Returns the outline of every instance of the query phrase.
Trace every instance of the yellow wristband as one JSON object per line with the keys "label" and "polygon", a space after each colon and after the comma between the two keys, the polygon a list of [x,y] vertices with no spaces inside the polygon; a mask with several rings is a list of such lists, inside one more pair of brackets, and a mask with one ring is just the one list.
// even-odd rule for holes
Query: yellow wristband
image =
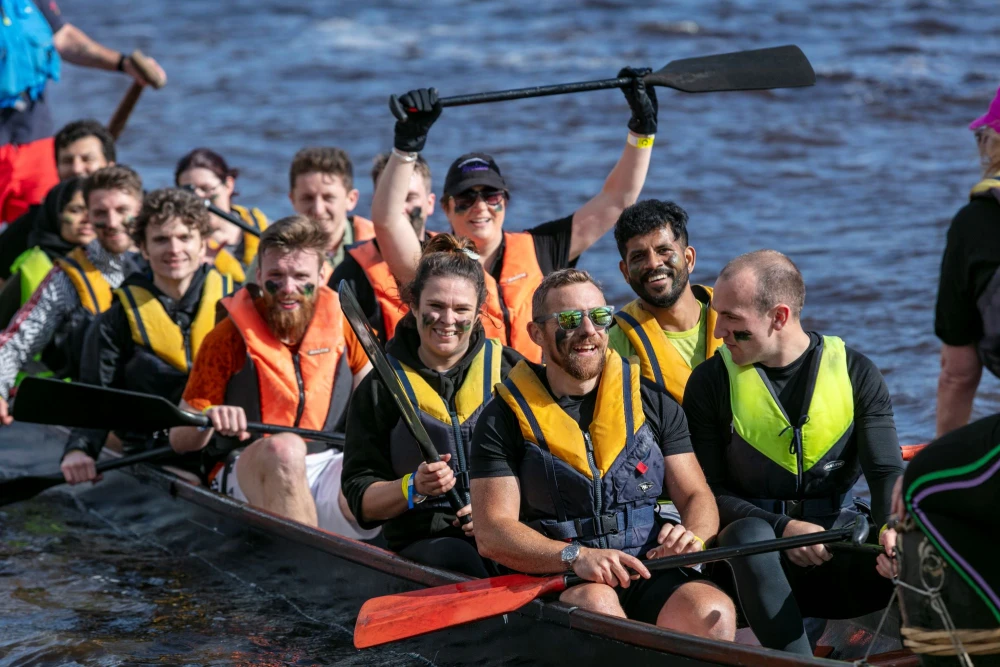
{"label": "yellow wristband", "polygon": [[410,473],[404,476],[401,481],[401,487],[402,493],[404,500],[409,501],[408,488],[410,479],[414,474]]}
{"label": "yellow wristband", "polygon": [[888,529],[888,525],[884,524],[880,529],[878,535],[878,537],[879,541],[880,541],[884,533]]}
{"label": "yellow wristband", "polygon": [[654,143],[655,135],[650,135],[638,136],[629,131],[627,138],[627,143],[640,149],[651,148]]}
{"label": "yellow wristband", "polygon": [[200,412],[203,414],[205,414],[215,406],[210,405],[206,407]]}
{"label": "yellow wristband", "polygon": [[697,540],[701,545],[703,550],[706,548],[705,541],[701,538],[696,535],[693,535],[695,540]]}

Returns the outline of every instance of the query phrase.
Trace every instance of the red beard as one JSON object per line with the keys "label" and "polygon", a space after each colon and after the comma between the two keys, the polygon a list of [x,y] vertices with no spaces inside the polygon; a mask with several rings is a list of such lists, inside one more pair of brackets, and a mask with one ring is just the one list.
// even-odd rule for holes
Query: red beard
{"label": "red beard", "polygon": [[292,296],[301,306],[293,310],[286,310],[281,307],[277,298],[271,294],[265,293],[264,300],[266,308],[265,313],[265,318],[271,330],[278,339],[289,344],[296,344],[300,342],[309,327],[315,311],[315,299],[299,294]]}

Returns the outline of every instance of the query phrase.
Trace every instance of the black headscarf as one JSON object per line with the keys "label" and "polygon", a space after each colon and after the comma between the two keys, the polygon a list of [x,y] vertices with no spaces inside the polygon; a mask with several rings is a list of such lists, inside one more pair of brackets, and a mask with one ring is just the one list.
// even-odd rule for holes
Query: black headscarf
{"label": "black headscarf", "polygon": [[78,190],[82,189],[84,179],[75,177],[61,182],[51,189],[37,210],[33,227],[28,238],[28,248],[39,246],[52,259],[64,256],[78,246],[63,239],[60,234],[61,226],[61,213]]}

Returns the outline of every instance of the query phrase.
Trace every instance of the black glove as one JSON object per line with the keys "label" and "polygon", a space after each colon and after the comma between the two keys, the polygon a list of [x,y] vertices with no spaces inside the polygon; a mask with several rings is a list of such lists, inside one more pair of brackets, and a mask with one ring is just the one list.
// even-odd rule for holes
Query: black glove
{"label": "black glove", "polygon": [[632,77],[632,82],[622,88],[624,94],[632,113],[628,126],[630,130],[641,135],[652,135],[656,133],[657,125],[658,104],[654,87],[645,85],[642,77],[651,72],[650,68],[635,68],[627,67],[620,70],[617,77]]}
{"label": "black glove", "polygon": [[395,127],[394,144],[395,148],[404,152],[420,152],[424,147],[429,129],[443,111],[435,88],[411,90],[398,98],[394,95],[390,96],[389,104],[390,110],[397,119]]}

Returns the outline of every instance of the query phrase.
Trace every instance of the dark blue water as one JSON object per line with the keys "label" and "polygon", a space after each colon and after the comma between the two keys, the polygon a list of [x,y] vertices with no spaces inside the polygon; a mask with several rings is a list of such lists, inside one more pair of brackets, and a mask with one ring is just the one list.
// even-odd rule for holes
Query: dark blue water
{"label": "dark blue water", "polygon": [[[149,0],[61,1],[66,17],[112,48],[141,48],[158,59],[171,79],[164,90],[145,93],[120,143],[120,159],[140,170],[149,188],[170,184],[176,159],[198,144],[213,147],[241,169],[239,201],[260,206],[272,219],[289,213],[287,167],[294,152],[308,143],[338,145],[352,153],[362,199],[357,212],[367,216],[372,187],[366,175],[373,154],[390,148],[393,122],[385,102],[390,93],[433,84],[443,95],[610,77],[623,65],[661,66],[676,58],[792,43],[801,46],[819,74],[814,89],[699,95],[660,91],[660,128],[644,196],[675,199],[691,213],[691,240],[699,252],[695,280],[711,283],[724,262],[739,253],[767,246],[787,253],[801,266],[809,289],[804,317],[814,329],[841,336],[877,362],[891,390],[902,442],[921,442],[932,435],[939,344],[933,335],[933,307],[946,225],[978,177],[977,154],[966,123],[983,112],[1000,82],[996,65],[1000,16],[993,1],[896,0],[874,3],[811,0],[639,3],[598,0],[576,3],[513,0],[355,3],[260,1]],[[603,92],[446,110],[430,136],[425,153],[439,184],[451,159],[471,149],[493,152],[514,188],[507,223],[517,229],[568,214],[596,193],[623,147],[629,113],[620,92]],[[86,115],[107,121],[129,83],[121,76],[69,67],[52,92],[58,124]],[[613,240],[606,236],[579,263],[604,280],[611,300],[620,305],[632,297],[618,274]],[[975,414],[993,413],[1000,399],[997,381],[985,378]],[[31,538],[4,538],[4,558],[31,558],[7,539],[38,544]],[[86,545],[90,533],[72,524],[67,530]],[[430,226],[442,230],[445,218],[437,213]],[[14,589],[0,588],[6,609]],[[0,630],[8,638],[11,620],[2,620]]]}

